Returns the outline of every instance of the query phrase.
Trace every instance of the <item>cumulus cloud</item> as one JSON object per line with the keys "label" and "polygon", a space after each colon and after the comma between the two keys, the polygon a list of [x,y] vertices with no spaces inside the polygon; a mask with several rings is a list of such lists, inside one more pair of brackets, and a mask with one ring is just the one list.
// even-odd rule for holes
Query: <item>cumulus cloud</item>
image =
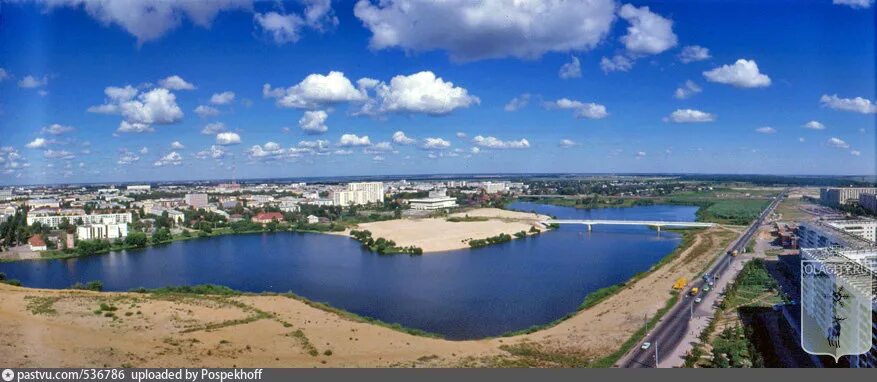
{"label": "cumulus cloud", "polygon": [[318,74],[311,74],[299,83],[288,88],[273,88],[267,83],[263,85],[263,97],[275,98],[278,106],[290,108],[313,109],[342,102],[359,101],[364,101],[368,98],[365,90],[355,88],[351,81],[345,77],[344,72],[332,71],[326,75]]}
{"label": "cumulus cloud", "polygon": [[45,133],[53,135],[61,135],[74,130],[74,128],[70,126],[63,125],[57,124],[53,124],[44,128],[41,130]]}
{"label": "cumulus cloud", "polygon": [[28,89],[38,88],[46,86],[48,82],[48,79],[45,75],[41,78],[34,77],[33,75],[27,75],[18,82],[18,87]]}
{"label": "cumulus cloud", "polygon": [[204,126],[202,130],[201,129],[201,134],[206,135],[213,135],[217,134],[226,130],[226,126],[221,122],[216,122],[214,123],[210,123]]}
{"label": "cumulus cloud", "polygon": [[415,139],[407,137],[403,131],[397,131],[392,135],[392,139],[395,143],[403,145],[409,145],[415,143],[416,141]]}
{"label": "cumulus cloud", "polygon": [[231,103],[235,98],[235,93],[231,91],[227,91],[220,93],[216,93],[211,96],[210,103],[216,105],[225,105]]}
{"label": "cumulus cloud", "polygon": [[602,70],[606,73],[618,71],[625,72],[629,71],[632,68],[633,64],[632,60],[622,55],[616,55],[611,58],[602,57],[600,62],[600,66]]}
{"label": "cumulus cloud", "polygon": [[177,141],[173,141],[170,146],[171,146],[172,149],[180,150],[185,149],[185,147],[181,142]]}
{"label": "cumulus cloud", "polygon": [[224,157],[226,153],[222,147],[215,145],[210,145],[212,146],[208,149],[200,151],[195,154],[195,157],[199,159],[205,159],[210,158],[215,159],[219,159]]}
{"label": "cumulus cloud", "polygon": [[677,123],[688,123],[711,122],[715,120],[715,116],[713,114],[697,110],[691,109],[678,109],[670,114],[667,120]]}
{"label": "cumulus cloud", "polygon": [[558,74],[561,79],[581,78],[581,72],[581,67],[580,60],[575,56],[571,56],[571,62],[563,64],[561,67]]}
{"label": "cumulus cloud", "polygon": [[855,9],[864,9],[868,8],[873,4],[874,0],[833,0],[833,4],[838,5],[843,5],[848,6]]}
{"label": "cumulus cloud", "polygon": [[828,107],[836,110],[858,112],[858,113],[869,114],[877,113],[877,104],[873,103],[870,99],[860,97],[850,98],[840,98],[835,94],[831,95],[823,95],[820,99],[820,104],[824,107]]}
{"label": "cumulus cloud", "polygon": [[311,151],[305,148],[298,148],[294,147],[286,148],[281,147],[278,143],[272,142],[268,142],[263,145],[253,145],[247,152],[249,157],[255,159],[266,160],[270,160],[299,157]]}
{"label": "cumulus cloud", "polygon": [[822,130],[826,129],[825,125],[815,120],[812,120],[803,125],[804,129],[805,128],[813,130]]}
{"label": "cumulus cloud", "polygon": [[372,33],[369,46],[373,49],[401,48],[406,51],[420,51],[443,50],[448,52],[452,59],[464,61],[504,57],[537,58],[548,52],[586,51],[592,48],[605,38],[615,17],[615,4],[613,0],[540,1],[486,0],[482,1],[452,0],[438,2],[413,0],[399,0],[374,2],[367,0],[359,0],[354,7],[354,13]]}
{"label": "cumulus cloud", "polygon": [[573,113],[576,118],[599,119],[606,118],[609,114],[604,105],[593,103],[585,103],[575,100],[571,100],[567,98],[563,98],[552,102],[548,102],[544,105],[550,109],[558,109],[573,110]]}
{"label": "cumulus cloud", "polygon": [[329,115],[325,111],[319,110],[317,111],[305,111],[303,115],[298,122],[301,129],[308,134],[320,134],[325,133],[328,129],[325,123]]}
{"label": "cumulus cloud", "polygon": [[147,147],[146,148],[145,146],[141,148],[140,151],[139,151],[141,155],[145,155],[148,154],[149,151]]}
{"label": "cumulus cloud", "polygon": [[230,145],[238,144],[242,141],[240,137],[237,133],[231,132],[221,132],[216,135],[216,143],[223,146]]}
{"label": "cumulus cloud", "polygon": [[177,75],[173,75],[159,81],[159,83],[163,88],[171,90],[194,90],[195,86]]}
{"label": "cumulus cloud", "polygon": [[690,97],[695,94],[702,92],[702,88],[694,82],[688,79],[684,84],[677,88],[673,96],[678,99],[685,99]]}
{"label": "cumulus cloud", "polygon": [[182,163],[182,159],[181,155],[174,151],[162,157],[153,164],[157,167],[168,166],[177,166]]}
{"label": "cumulus cloud", "polygon": [[771,85],[771,80],[767,75],[760,73],[758,66],[754,60],[739,59],[732,65],[725,65],[703,72],[704,77],[711,82],[726,84],[742,88],[748,88],[765,87]]}
{"label": "cumulus cloud", "polygon": [[380,142],[373,145],[367,147],[364,151],[366,153],[380,153],[393,151],[393,147],[391,143],[386,141],[384,142]]}
{"label": "cumulus cloud", "polygon": [[519,96],[514,98],[505,105],[504,108],[505,111],[510,112],[516,111],[522,108],[527,106],[531,97],[530,93],[524,93]]}
{"label": "cumulus cloud", "polygon": [[577,146],[577,144],[575,141],[568,139],[563,139],[558,143],[559,147],[564,148],[571,148]]}
{"label": "cumulus cloud", "polygon": [[772,134],[777,132],[777,130],[775,128],[767,126],[763,126],[765,127],[760,127],[754,130],[756,131],[756,132],[764,134]]}
{"label": "cumulus cloud", "polygon": [[255,13],[254,20],[262,29],[265,32],[271,36],[275,43],[282,45],[288,43],[296,43],[301,37],[301,30],[308,27],[321,32],[338,25],[338,20],[331,6],[331,0],[305,0],[306,7],[302,15],[292,13],[282,14],[277,12]]}
{"label": "cumulus cloud", "polygon": [[639,152],[635,153],[635,157],[636,159],[640,159],[647,156],[647,153],[643,151],[637,151]]}
{"label": "cumulus cloud", "polygon": [[126,149],[120,150],[119,159],[117,160],[117,164],[122,165],[129,165],[134,163],[140,160],[140,157]]}
{"label": "cumulus cloud", "polygon": [[850,153],[851,155],[856,156],[860,156],[861,154],[862,153],[858,150],[851,150]]}
{"label": "cumulus cloud", "polygon": [[429,137],[422,140],[421,148],[428,150],[439,150],[449,148],[451,145],[451,143],[445,139]]}
{"label": "cumulus cloud", "polygon": [[364,84],[373,88],[376,94],[374,98],[365,103],[360,112],[366,115],[372,115],[386,113],[421,113],[433,115],[442,115],[447,114],[458,108],[465,108],[471,105],[480,103],[480,99],[469,94],[467,89],[456,86],[451,81],[445,81],[430,71],[422,71],[408,76],[400,75],[393,77],[388,84],[383,82]]}
{"label": "cumulus cloud", "polygon": [[82,8],[92,17],[105,26],[114,25],[119,26],[137,38],[138,44],[157,39],[181,25],[184,18],[188,18],[194,25],[204,28],[209,28],[216,15],[222,11],[238,9],[251,9],[252,5],[251,0],[180,1],[131,0],[121,3],[117,0],[39,0],[49,9],[60,7]]}
{"label": "cumulus cloud", "polygon": [[339,140],[338,146],[343,147],[366,146],[371,144],[370,140],[368,136],[364,136],[360,137],[354,134],[343,134]]}
{"label": "cumulus cloud", "polygon": [[50,149],[43,152],[44,157],[48,159],[56,159],[71,160],[77,157],[71,152],[64,150],[52,150]]}
{"label": "cumulus cloud", "polygon": [[26,148],[35,149],[39,149],[43,148],[47,146],[48,142],[46,139],[37,137],[33,140],[25,145]]}
{"label": "cumulus cloud", "polygon": [[175,95],[165,88],[157,88],[141,93],[130,85],[123,88],[115,87],[106,87],[105,92],[107,99],[105,104],[88,108],[89,112],[108,114],[121,114],[124,118],[117,131],[122,132],[140,132],[153,131],[151,124],[171,124],[181,121],[184,114],[177,104]]}
{"label": "cumulus cloud", "polygon": [[830,137],[827,142],[830,146],[841,149],[847,149],[851,146],[848,143],[841,139],[834,137]]}
{"label": "cumulus cloud", "polygon": [[679,60],[683,63],[688,63],[698,61],[706,60],[712,57],[711,56],[708,49],[704,47],[696,45],[693,45],[684,47],[679,55]]}
{"label": "cumulus cloud", "polygon": [[204,105],[199,105],[193,110],[199,117],[204,118],[217,115],[220,113],[219,110],[213,107]]}
{"label": "cumulus cloud", "polygon": [[498,149],[521,149],[530,147],[528,140],[524,139],[516,141],[515,140],[505,141],[500,140],[492,136],[484,136],[478,135],[472,139],[472,143],[483,148]]}
{"label": "cumulus cloud", "polygon": [[645,6],[638,8],[630,4],[625,4],[620,9],[618,13],[620,17],[626,20],[630,25],[627,29],[627,34],[619,38],[627,50],[635,54],[646,54],[651,55],[660,53],[677,45],[677,37],[672,30],[672,21],[650,11],[649,7]]}

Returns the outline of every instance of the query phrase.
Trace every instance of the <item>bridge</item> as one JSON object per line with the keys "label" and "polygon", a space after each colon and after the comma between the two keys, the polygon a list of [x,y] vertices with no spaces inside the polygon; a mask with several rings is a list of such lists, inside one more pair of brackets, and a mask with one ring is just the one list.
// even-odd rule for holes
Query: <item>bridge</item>
{"label": "bridge", "polygon": [[655,227],[660,233],[661,227],[682,228],[703,228],[715,226],[715,223],[676,221],[651,221],[629,220],[579,220],[557,219],[552,219],[541,222],[544,224],[576,224],[587,225],[589,231],[591,231],[593,225],[625,225],[648,226]]}

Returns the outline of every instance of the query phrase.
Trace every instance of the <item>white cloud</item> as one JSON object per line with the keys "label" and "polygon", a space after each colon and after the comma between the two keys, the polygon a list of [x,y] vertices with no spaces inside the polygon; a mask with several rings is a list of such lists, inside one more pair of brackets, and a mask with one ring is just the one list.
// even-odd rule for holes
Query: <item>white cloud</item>
{"label": "white cloud", "polygon": [[633,62],[628,58],[622,55],[614,55],[611,59],[606,57],[602,57],[600,64],[601,69],[606,73],[617,71],[627,72],[632,68]]}
{"label": "white cloud", "polygon": [[364,89],[358,89],[354,87],[350,80],[345,77],[344,72],[332,71],[326,75],[318,74],[311,74],[299,83],[288,88],[272,88],[270,84],[263,85],[263,96],[277,99],[276,104],[281,107],[311,109],[342,102],[364,101],[368,98]]}
{"label": "white cloud", "polygon": [[182,164],[182,159],[181,155],[174,151],[164,156],[155,162],[154,161],[154,166],[158,167],[167,166],[176,166]]}
{"label": "white cloud", "polygon": [[180,150],[185,149],[185,147],[181,142],[177,141],[173,141],[170,146],[171,146],[172,149]]}
{"label": "white cloud", "polygon": [[581,67],[580,60],[575,56],[571,56],[571,62],[562,65],[558,74],[561,79],[581,78],[581,72]]}
{"label": "white cloud", "polygon": [[684,47],[679,55],[679,60],[684,63],[688,63],[698,61],[706,60],[712,57],[711,56],[708,49],[704,47],[695,45]]}
{"label": "white cloud", "polygon": [[177,75],[173,75],[159,81],[159,83],[163,88],[171,90],[194,90],[195,86]]}
{"label": "white cloud", "polygon": [[74,130],[74,128],[70,126],[63,125],[57,124],[53,124],[43,128],[42,131],[49,134],[54,135],[61,135]]}
{"label": "white cloud", "polygon": [[522,108],[527,106],[531,97],[530,93],[524,93],[519,96],[514,98],[505,105],[504,108],[505,111],[510,112],[516,111]]}
{"label": "white cloud", "polygon": [[416,140],[411,138],[407,137],[403,131],[397,131],[392,135],[392,139],[395,143],[404,145],[408,145],[412,144],[416,142]]}
{"label": "white cloud", "polygon": [[181,25],[185,15],[194,25],[204,28],[209,28],[216,15],[222,11],[238,9],[251,9],[252,5],[250,0],[178,1],[133,0],[122,2],[115,0],[40,0],[48,9],[65,6],[84,9],[90,16],[106,26],[113,25],[118,25],[137,38],[138,44],[157,39]]}
{"label": "white cloud", "polygon": [[368,136],[364,136],[360,137],[354,134],[343,134],[339,141],[338,146],[343,147],[363,146],[367,146],[371,144],[370,140]]}
{"label": "white cloud", "polygon": [[231,91],[227,91],[220,93],[216,93],[211,96],[210,103],[217,105],[225,105],[231,103],[235,98],[235,93]]}
{"label": "white cloud", "polygon": [[277,12],[257,13],[254,16],[254,21],[266,32],[270,34],[275,43],[280,45],[284,44],[297,42],[300,38],[302,29],[306,26],[321,32],[338,24],[338,20],[331,7],[331,0],[308,0],[304,2],[307,6],[302,15],[292,13],[282,14]]}
{"label": "white cloud", "polygon": [[43,152],[44,157],[48,159],[56,159],[71,160],[77,158],[74,154],[68,151],[64,150],[52,150],[50,149]]}
{"label": "white cloud", "polygon": [[38,149],[43,148],[47,146],[48,142],[46,139],[37,137],[33,140],[25,145],[26,148],[34,149]]}
{"label": "white cloud", "polygon": [[874,0],[833,0],[833,4],[838,5],[843,5],[848,6],[855,9],[864,9],[868,8],[873,4]]}
{"label": "white cloud", "polygon": [[578,145],[575,141],[568,139],[562,139],[559,144],[559,147],[564,148],[570,148],[574,147]]}
{"label": "white cloud", "polygon": [[165,88],[156,88],[138,95],[138,91],[130,86],[124,88],[114,87],[106,87],[105,92],[108,98],[106,103],[102,105],[89,107],[88,112],[111,114],[121,114],[124,118],[117,131],[122,132],[139,132],[152,131],[151,124],[171,124],[181,121],[184,114],[177,104],[175,95]]}
{"label": "white cloud", "polygon": [[702,73],[705,77],[712,82],[732,85],[736,87],[745,88],[765,87],[771,85],[771,80],[767,75],[760,73],[758,66],[754,60],[739,59],[732,65],[724,65]]}
{"label": "white cloud", "polygon": [[877,113],[877,105],[870,100],[862,97],[850,98],[840,98],[835,94],[831,95],[822,95],[820,102],[823,107],[828,107],[836,110],[849,111],[867,114]]}
{"label": "white cloud", "polygon": [[145,155],[148,154],[149,151],[147,147],[145,147],[145,146],[141,148],[139,152],[141,155]]}
{"label": "white cloud", "polygon": [[756,132],[764,134],[772,134],[777,132],[777,130],[775,128],[767,126],[763,126],[765,127],[762,127],[755,129]]}
{"label": "white cloud", "polygon": [[856,156],[860,156],[861,154],[862,153],[858,150],[851,150],[850,153],[851,155]]}
{"label": "white cloud", "polygon": [[640,159],[648,155],[647,154],[647,153],[643,151],[639,151],[635,154],[635,158],[638,159]]}
{"label": "white cloud", "polygon": [[530,147],[528,140],[524,139],[516,141],[513,140],[509,141],[503,141],[491,136],[485,136],[478,135],[472,139],[472,143],[481,147],[493,149],[521,149]]}
{"label": "white cloud", "polygon": [[506,57],[537,58],[547,52],[585,51],[592,48],[605,38],[615,17],[615,2],[610,0],[547,1],[484,0],[480,1],[462,0],[434,1],[404,0],[374,2],[366,0],[359,0],[354,7],[354,13],[372,33],[370,47],[377,50],[397,47],[407,51],[420,51],[443,50],[448,51],[452,59],[463,61]]}
{"label": "white cloud", "polygon": [[122,165],[129,165],[134,163],[140,160],[140,157],[131,152],[126,149],[120,150],[120,155],[117,164]]}
{"label": "white cloud", "polygon": [[804,129],[805,128],[813,130],[822,130],[826,129],[825,125],[817,121],[813,120],[812,120],[803,125]]}
{"label": "white cloud", "polygon": [[673,96],[678,99],[685,99],[690,97],[695,94],[702,92],[702,88],[694,82],[688,79],[684,84],[677,88]]}
{"label": "white cloud", "polygon": [[217,115],[220,113],[219,110],[213,107],[204,105],[200,105],[193,110],[199,117],[204,118]]}
{"label": "white cloud", "polygon": [[298,142],[298,147],[307,148],[319,152],[327,150],[329,147],[329,140],[314,140],[310,141],[304,140]]}
{"label": "white cloud", "polygon": [[216,143],[223,146],[230,145],[238,144],[242,141],[240,137],[237,133],[231,132],[221,132],[216,135]]}
{"label": "white cloud", "polygon": [[848,143],[841,139],[835,137],[831,137],[827,142],[829,145],[836,148],[845,149],[849,148],[850,146]]}
{"label": "white cloud", "polygon": [[308,134],[320,134],[325,133],[328,129],[325,123],[329,115],[324,110],[319,110],[317,111],[305,111],[303,115],[298,122],[301,129]]}
{"label": "white cloud", "polygon": [[363,151],[366,153],[377,153],[393,151],[393,147],[391,143],[386,141],[384,142],[380,142],[368,147]]}
{"label": "white cloud", "polygon": [[637,54],[658,54],[677,45],[677,37],[673,32],[672,28],[673,22],[670,20],[650,11],[649,7],[645,6],[638,8],[630,4],[625,4],[620,9],[618,13],[620,17],[631,23],[627,30],[627,34],[621,37],[621,41],[625,46],[628,51]]}
{"label": "white cloud", "polygon": [[48,79],[45,75],[41,78],[37,78],[31,75],[27,75],[18,82],[18,87],[28,89],[38,88],[46,86],[48,82]]}
{"label": "white cloud", "polygon": [[711,122],[715,120],[715,116],[713,114],[697,110],[691,109],[677,109],[668,117],[670,121],[677,123],[690,123],[707,122]]}
{"label": "white cloud", "polygon": [[456,87],[451,81],[445,81],[430,71],[423,71],[408,76],[400,75],[393,77],[388,84],[381,82],[373,85],[376,94],[375,99],[371,100],[363,105],[361,113],[367,115],[373,115],[385,113],[421,113],[435,115],[447,114],[458,108],[465,108],[471,105],[480,103],[480,98],[469,95],[466,88]]}
{"label": "white cloud", "polygon": [[428,150],[439,150],[448,148],[452,145],[449,141],[439,138],[428,137],[422,140],[421,148]]}
{"label": "white cloud", "polygon": [[206,135],[213,135],[217,134],[226,130],[226,126],[221,122],[217,122],[213,123],[210,123],[204,126],[205,127],[201,130],[201,134]]}
{"label": "white cloud", "polygon": [[560,109],[573,110],[573,113],[576,118],[599,119],[606,118],[609,114],[604,105],[593,103],[585,103],[575,100],[571,100],[566,98],[562,98],[553,102],[547,102],[546,107],[550,109],[553,108]]}
{"label": "white cloud", "polygon": [[455,134],[457,138],[463,139],[467,137],[467,134],[463,132],[458,132]]}
{"label": "white cloud", "polygon": [[201,159],[211,158],[215,159],[219,159],[224,157],[226,153],[222,147],[216,145],[212,145],[209,149],[203,150],[195,154],[196,158]]}
{"label": "white cloud", "polygon": [[374,162],[375,161],[383,161],[385,160],[384,156],[378,155],[377,155],[372,158]]}
{"label": "white cloud", "polygon": [[294,158],[310,152],[311,150],[304,148],[283,148],[278,144],[274,142],[268,142],[263,145],[254,145],[247,152],[250,158],[265,160],[270,160],[288,158]]}

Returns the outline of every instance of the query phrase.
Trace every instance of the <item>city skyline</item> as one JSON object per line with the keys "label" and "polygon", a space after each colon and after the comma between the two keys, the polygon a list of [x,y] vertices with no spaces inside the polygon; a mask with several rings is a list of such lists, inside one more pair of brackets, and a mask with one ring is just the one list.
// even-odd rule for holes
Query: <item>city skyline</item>
{"label": "city skyline", "polygon": [[[784,2],[752,3],[548,2],[501,9],[502,2],[428,4],[399,1],[381,4],[365,1],[270,3],[230,0],[203,4],[171,3],[152,9],[134,7],[133,18],[103,2],[7,2],[0,9],[0,131],[0,184],[78,183],[467,173],[720,173],[824,175],[867,175],[875,173],[874,7],[872,0],[813,1],[788,13]],[[443,20],[458,20],[451,33],[428,18],[439,13]],[[536,15],[552,19],[551,25],[535,25]]]}

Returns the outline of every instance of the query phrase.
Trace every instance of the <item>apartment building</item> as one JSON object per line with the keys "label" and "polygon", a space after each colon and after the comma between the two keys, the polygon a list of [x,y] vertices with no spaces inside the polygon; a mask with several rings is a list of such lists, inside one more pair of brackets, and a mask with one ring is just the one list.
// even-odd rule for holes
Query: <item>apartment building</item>
{"label": "apartment building", "polygon": [[96,240],[94,239],[108,240],[128,237],[128,223],[108,223],[106,224],[88,224],[77,227],[76,233],[79,240]]}
{"label": "apartment building", "polygon": [[358,183],[348,183],[346,190],[337,190],[332,192],[331,196],[333,204],[337,206],[360,205],[372,203],[384,203],[384,186],[383,182],[360,182]]}
{"label": "apartment building", "polygon": [[26,219],[28,225],[38,222],[45,226],[53,228],[57,228],[65,218],[72,224],[76,224],[80,219],[84,225],[91,224],[114,224],[129,223],[133,222],[131,213],[86,214],[82,209],[62,210],[52,209],[50,210],[39,210],[29,212]]}
{"label": "apartment building", "polygon": [[856,188],[820,188],[820,202],[825,205],[835,207],[848,203],[850,201],[859,202],[859,197],[862,193],[877,194],[877,188],[872,188],[858,187]]}
{"label": "apartment building", "polygon": [[184,200],[185,204],[195,209],[202,209],[208,207],[208,195],[205,193],[191,193],[185,195]]}

